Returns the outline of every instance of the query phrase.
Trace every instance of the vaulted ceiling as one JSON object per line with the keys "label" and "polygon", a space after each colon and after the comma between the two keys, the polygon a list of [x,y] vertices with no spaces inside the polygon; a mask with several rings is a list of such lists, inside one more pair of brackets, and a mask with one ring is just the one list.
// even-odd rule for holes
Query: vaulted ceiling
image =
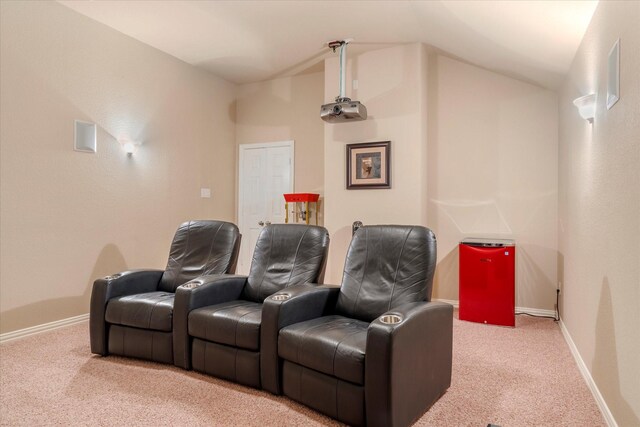
{"label": "vaulted ceiling", "polygon": [[568,70],[598,1],[297,1],[149,1],[77,1],[59,0],[66,6],[151,46],[235,83],[255,82],[293,73],[314,65],[330,53],[325,45],[328,40],[353,38],[352,51],[373,49],[401,43],[423,42],[462,60],[550,88],[557,88]]}

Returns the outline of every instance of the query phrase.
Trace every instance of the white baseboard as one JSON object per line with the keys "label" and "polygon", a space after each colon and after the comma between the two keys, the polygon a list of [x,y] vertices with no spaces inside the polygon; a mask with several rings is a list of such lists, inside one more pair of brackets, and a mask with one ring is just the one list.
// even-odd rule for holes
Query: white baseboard
{"label": "white baseboard", "polygon": [[[542,316],[546,316],[555,317],[556,314],[554,310],[541,309],[524,307],[515,307],[516,313],[525,313],[533,315]],[[438,299],[434,299],[434,301],[438,301],[448,303],[452,305],[456,308],[459,308],[459,300]]]}
{"label": "white baseboard", "polygon": [[614,418],[583,360],[564,323],[560,320],[559,324],[563,335],[576,362],[579,370],[592,394],[606,422],[609,427],[618,427],[618,425]]}
{"label": "white baseboard", "polygon": [[2,334],[0,334],[0,344],[17,339],[22,338],[40,333],[75,324],[85,321],[89,319],[89,313],[64,319],[15,331]]}
{"label": "white baseboard", "polygon": [[536,316],[547,316],[555,318],[556,314],[557,313],[553,310],[543,309],[523,307],[515,307],[515,312],[518,313],[523,313],[530,314]]}

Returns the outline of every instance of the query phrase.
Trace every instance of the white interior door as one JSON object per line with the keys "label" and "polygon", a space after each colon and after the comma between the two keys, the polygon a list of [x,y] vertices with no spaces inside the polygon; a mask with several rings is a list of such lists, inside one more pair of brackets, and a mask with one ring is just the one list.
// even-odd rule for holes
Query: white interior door
{"label": "white interior door", "polygon": [[293,192],[294,155],[294,141],[285,141],[281,142],[258,144],[241,144],[239,148],[239,184],[238,211],[239,227],[242,234],[242,241],[237,271],[240,274],[248,274],[253,251],[259,234],[263,226],[270,223],[283,223],[285,218],[284,199],[282,194]]}

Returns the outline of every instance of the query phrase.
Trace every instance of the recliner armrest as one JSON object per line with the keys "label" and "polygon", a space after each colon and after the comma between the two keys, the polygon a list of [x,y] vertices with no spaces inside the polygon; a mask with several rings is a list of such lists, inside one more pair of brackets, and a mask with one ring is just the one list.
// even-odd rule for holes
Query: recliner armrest
{"label": "recliner armrest", "polygon": [[325,314],[334,307],[341,287],[333,285],[320,285],[307,283],[305,284],[297,285],[286,288],[266,298],[263,304],[263,322],[266,314],[270,317],[277,314],[277,321],[276,326],[280,329],[289,325],[319,317]]}
{"label": "recliner armrest", "polygon": [[118,273],[94,280],[92,297],[97,288],[105,290],[105,301],[115,297],[156,291],[164,272],[163,270],[151,269],[141,269],[137,270],[131,270]]}
{"label": "recliner armrest", "polygon": [[208,275],[196,278],[178,287],[175,295],[173,311],[173,336],[174,364],[185,369],[191,369],[191,356],[190,341],[188,331],[188,319],[190,311],[199,308],[235,300],[239,298],[247,281],[247,277],[238,275]]}
{"label": "recliner armrest", "polygon": [[263,302],[260,345],[261,372],[262,388],[274,394],[281,394],[281,368],[278,356],[278,336],[279,330],[289,325],[320,317],[335,307],[340,288],[339,286],[311,284],[307,283],[286,288],[266,298]]}
{"label": "recliner armrest", "polygon": [[156,291],[164,271],[160,270],[130,270],[101,278],[94,281],[92,291],[90,305],[90,340],[92,353],[99,354],[104,356],[108,354],[107,337],[106,331],[105,316],[106,306],[109,300],[115,297]]}
{"label": "recliner armrest", "polygon": [[240,275],[228,275],[211,275],[201,276],[186,283],[180,286],[176,290],[176,299],[174,303],[174,312],[179,299],[181,304],[184,303],[184,307],[189,311],[199,308],[224,302],[235,300],[239,298],[246,283],[248,277]]}
{"label": "recliner armrest", "polygon": [[403,305],[384,314],[371,322],[367,335],[365,374],[366,419],[368,425],[403,426],[411,424],[419,417],[444,393],[451,383],[453,305],[440,302],[416,302]]}

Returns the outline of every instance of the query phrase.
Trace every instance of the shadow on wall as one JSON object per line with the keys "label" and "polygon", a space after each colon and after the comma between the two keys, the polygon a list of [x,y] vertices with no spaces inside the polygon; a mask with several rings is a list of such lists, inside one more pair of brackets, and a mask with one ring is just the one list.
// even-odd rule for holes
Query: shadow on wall
{"label": "shadow on wall", "polygon": [[640,426],[640,419],[621,394],[620,385],[616,339],[610,285],[606,275],[603,279],[597,318],[595,328],[595,347],[592,372],[592,376],[619,426]]}
{"label": "shadow on wall", "polygon": [[234,101],[230,103],[227,109],[228,116],[232,123],[236,124],[237,122],[237,100],[234,100]]}
{"label": "shadow on wall", "polygon": [[[557,275],[558,287],[559,287],[561,291],[564,284],[564,255],[559,251],[558,250],[557,257]],[[562,292],[561,292],[559,301],[558,302],[559,305],[562,305],[561,300],[562,302]],[[559,306],[558,309],[559,310],[564,307]]]}
{"label": "shadow on wall", "polygon": [[439,212],[453,224],[460,236],[469,236],[474,234],[483,235],[489,233],[502,236],[511,236],[513,232],[506,219],[503,211],[499,205],[500,201],[495,199],[477,200],[443,200],[431,199],[430,202],[436,205]]}
{"label": "shadow on wall", "polygon": [[127,269],[126,263],[119,249],[113,244],[107,244],[100,253],[85,287],[82,295],[44,300],[6,311],[0,314],[1,320],[1,326],[0,333],[6,333],[26,328],[35,325],[39,325],[89,313],[89,304],[93,281],[99,277],[123,271]]}
{"label": "shadow on wall", "polygon": [[523,243],[519,245],[516,241],[516,306],[530,306],[548,309],[553,305],[548,304],[555,296],[556,285],[551,278],[548,277],[541,266],[541,263],[557,258],[557,251],[537,245]]}
{"label": "shadow on wall", "polygon": [[[328,255],[327,270],[325,274],[325,284],[341,285],[341,281],[346,257],[346,252],[334,250],[329,251]],[[352,230],[351,226],[339,228],[331,237],[331,244],[334,247],[343,247],[348,248],[350,244],[352,236]]]}
{"label": "shadow on wall", "polygon": [[458,286],[459,280],[459,247],[457,244],[447,255],[438,262],[436,269],[434,280],[433,293],[432,298],[436,299],[459,300],[459,290]]}

